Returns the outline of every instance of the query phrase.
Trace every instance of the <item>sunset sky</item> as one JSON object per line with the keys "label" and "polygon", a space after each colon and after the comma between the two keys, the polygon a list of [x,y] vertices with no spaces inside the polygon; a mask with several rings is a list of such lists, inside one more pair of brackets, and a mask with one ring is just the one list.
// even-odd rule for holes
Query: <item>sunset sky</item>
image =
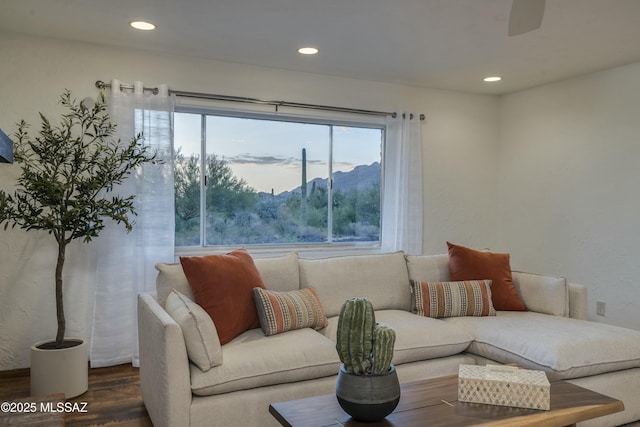
{"label": "sunset sky", "polygon": [[[306,148],[307,160],[307,182],[317,177],[327,179],[330,143],[330,126],[325,125],[279,122],[255,119],[243,119],[215,116],[207,116],[207,151],[225,159],[236,175],[243,178],[252,187],[258,191],[279,193],[293,189],[301,185],[302,148]],[[382,134],[380,129],[334,126],[333,145],[334,171],[349,171],[358,165],[368,165],[374,162],[380,162]],[[200,153],[201,135],[201,115],[186,113],[175,113],[175,148],[180,150],[186,156]]]}

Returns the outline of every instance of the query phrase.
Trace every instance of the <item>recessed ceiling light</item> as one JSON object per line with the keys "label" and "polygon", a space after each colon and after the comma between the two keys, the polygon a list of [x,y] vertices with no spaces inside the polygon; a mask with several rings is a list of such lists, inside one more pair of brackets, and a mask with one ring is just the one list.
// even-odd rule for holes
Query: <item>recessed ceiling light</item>
{"label": "recessed ceiling light", "polygon": [[299,48],[298,51],[300,54],[307,55],[313,55],[318,53],[320,51],[316,48],[312,47],[301,47],[303,48]]}
{"label": "recessed ceiling light", "polygon": [[498,76],[489,76],[484,78],[483,81],[488,82],[497,82],[502,80],[502,77]]}
{"label": "recessed ceiling light", "polygon": [[155,25],[149,22],[143,21],[133,21],[128,24],[135,29],[147,31],[153,30],[157,27]]}

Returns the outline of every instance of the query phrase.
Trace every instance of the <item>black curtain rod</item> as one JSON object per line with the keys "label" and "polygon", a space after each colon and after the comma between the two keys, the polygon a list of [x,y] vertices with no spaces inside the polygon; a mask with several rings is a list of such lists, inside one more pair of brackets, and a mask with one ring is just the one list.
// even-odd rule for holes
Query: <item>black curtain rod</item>
{"label": "black curtain rod", "polygon": [[[169,90],[169,93],[177,96],[200,99],[215,100],[223,101],[269,105],[274,106],[276,110],[280,107],[286,107],[348,113],[367,115],[396,117],[398,113],[392,112],[388,112],[340,107],[314,104],[296,103],[297,102],[264,100],[255,98],[203,93],[199,92],[194,92]],[[107,88],[111,88],[111,84],[99,80],[95,82],[95,87],[101,90]],[[120,90],[127,89],[134,90],[134,85],[120,84]],[[158,94],[158,88],[150,88],[144,87],[143,90],[152,92],[154,94]],[[420,120],[425,120],[425,114],[420,114]],[[413,119],[413,114],[411,114],[409,119]]]}

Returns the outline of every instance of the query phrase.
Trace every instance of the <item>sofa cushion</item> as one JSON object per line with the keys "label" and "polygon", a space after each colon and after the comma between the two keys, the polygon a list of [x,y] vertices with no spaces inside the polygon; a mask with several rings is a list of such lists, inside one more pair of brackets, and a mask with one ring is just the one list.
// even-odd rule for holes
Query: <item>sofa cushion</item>
{"label": "sofa cushion", "polygon": [[515,363],[525,368],[543,370],[548,374],[550,380],[576,378],[636,367],[640,367],[640,331],[594,322],[531,312],[513,312],[499,311],[496,317],[466,317],[448,318],[443,321],[464,329],[475,338],[467,351],[502,363]]}
{"label": "sofa cushion", "polygon": [[340,366],[340,362],[333,342],[314,330],[306,328],[266,337],[259,329],[247,331],[223,346],[224,364],[204,372],[194,365],[190,365],[192,392],[201,396],[218,394],[270,385],[295,382],[336,375]]}
{"label": "sofa cushion", "polygon": [[260,327],[258,316],[253,297],[253,288],[257,287],[264,288],[262,280],[252,258],[245,249],[238,249],[223,255],[212,255],[200,257],[180,257],[182,267],[195,296],[195,300],[211,317],[216,326],[221,345],[226,344],[238,335],[247,330]]}
{"label": "sofa cushion", "polygon": [[[291,252],[286,255],[262,258],[254,258],[254,263],[259,272],[264,284],[267,289],[282,291],[288,290],[299,289],[299,283],[298,256],[296,252]],[[167,297],[173,288],[177,290],[192,300],[196,300],[180,263],[157,263],[155,266],[159,273],[156,279],[156,286],[158,301],[161,306],[165,307]]]}
{"label": "sofa cushion", "polygon": [[300,288],[300,279],[298,263],[298,254],[295,252],[291,252],[282,256],[264,257],[265,258],[254,257],[254,263],[260,274],[266,289],[281,291],[295,290]]}
{"label": "sofa cushion", "polygon": [[[463,352],[468,346],[473,338],[463,329],[434,318],[422,317],[403,310],[380,310],[375,312],[376,321],[390,325],[396,332],[396,338],[392,363],[398,365],[412,362],[449,356]],[[337,328],[339,316],[329,318],[329,324],[322,332],[335,343],[337,337]]]}
{"label": "sofa cushion", "polygon": [[165,308],[168,313],[178,324],[182,331],[189,359],[202,370],[206,371],[213,367],[218,366],[222,364],[222,350],[215,326],[210,316],[201,307],[184,295],[174,289],[169,295],[167,299]]}
{"label": "sofa cushion", "polygon": [[448,254],[437,254],[435,255],[406,255],[406,260],[410,279],[418,281],[438,282],[439,281],[443,282],[450,281],[449,260]]}
{"label": "sofa cushion", "polygon": [[514,285],[523,302],[528,310],[548,314],[560,316],[569,316],[569,305],[568,286],[565,278],[523,272],[513,271],[512,274]]}
{"label": "sofa cushion", "polygon": [[526,307],[522,302],[513,284],[511,271],[509,254],[502,254],[475,250],[447,242],[449,255],[450,280],[454,281],[492,279],[492,297],[494,308],[498,310],[526,311]]}
{"label": "sofa cushion", "polygon": [[491,280],[480,280],[478,281],[440,282],[431,282],[411,281],[412,291],[412,306],[416,306],[416,315],[438,318],[462,316],[495,316],[495,311],[491,299]]}
{"label": "sofa cushion", "polygon": [[409,311],[410,307],[410,293],[408,273],[403,252],[397,252],[386,254],[343,256],[315,259],[299,259],[301,288],[313,287],[321,300],[327,316],[337,316],[345,300],[352,297],[365,297],[370,300],[375,310],[386,309],[399,309]]}
{"label": "sofa cushion", "polygon": [[254,287],[254,298],[262,330],[266,336],[282,333],[291,330],[309,327],[316,329],[324,328],[327,324],[327,319],[321,304],[316,294],[312,288],[279,292]]}

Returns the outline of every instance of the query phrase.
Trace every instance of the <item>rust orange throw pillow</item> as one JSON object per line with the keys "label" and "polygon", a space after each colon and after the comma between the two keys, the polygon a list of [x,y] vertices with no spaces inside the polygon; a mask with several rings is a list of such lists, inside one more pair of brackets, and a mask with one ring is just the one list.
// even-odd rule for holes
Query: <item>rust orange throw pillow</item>
{"label": "rust orange throw pillow", "polygon": [[249,329],[260,328],[259,320],[253,298],[253,287],[265,288],[264,284],[251,256],[245,249],[238,249],[224,255],[212,255],[200,257],[180,257],[180,261],[186,277],[193,292],[196,302],[207,312],[214,322],[221,344],[226,344],[234,338]]}
{"label": "rust orange throw pillow", "polygon": [[450,276],[450,281],[480,280],[487,279],[492,280],[491,293],[494,310],[527,311],[518,294],[512,280],[509,254],[495,253],[475,250],[447,242],[449,256]]}

